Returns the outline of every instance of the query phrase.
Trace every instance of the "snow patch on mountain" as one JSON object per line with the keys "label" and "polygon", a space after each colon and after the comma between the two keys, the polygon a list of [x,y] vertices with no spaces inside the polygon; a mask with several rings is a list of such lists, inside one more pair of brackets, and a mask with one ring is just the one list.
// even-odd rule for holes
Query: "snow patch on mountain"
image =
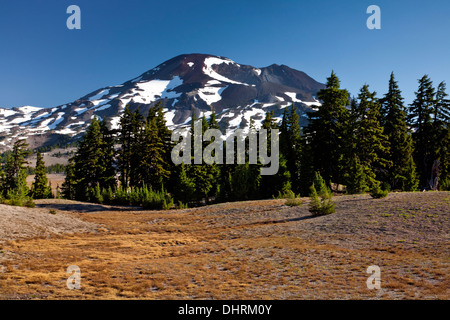
{"label": "snow patch on mountain", "polygon": [[213,65],[228,64],[237,64],[231,60],[227,60],[219,58],[213,57],[209,57],[204,60],[204,65],[203,72],[210,77],[216,80],[223,82],[234,84],[244,85],[249,86],[248,84],[232,80],[225,77],[219,74],[215,71],[214,71],[212,67]]}
{"label": "snow patch on mountain", "polygon": [[198,94],[201,99],[205,101],[208,105],[210,105],[221,100],[222,98],[221,94],[228,86],[223,87],[219,87],[205,86],[205,87],[198,90]]}
{"label": "snow patch on mountain", "polygon": [[287,92],[283,93],[285,94],[291,98],[292,102],[297,102],[302,103],[308,106],[316,105],[320,106],[321,105],[319,101],[316,100],[315,102],[306,102],[301,100],[296,97],[298,95],[294,92]]}
{"label": "snow patch on mountain", "polygon": [[96,111],[100,111],[105,110],[111,107],[111,106],[110,104],[107,104],[103,105],[100,107],[96,109]]}
{"label": "snow patch on mountain", "polygon": [[44,108],[29,106],[23,106],[16,109],[20,110],[19,111],[25,114],[28,114],[36,112],[41,110]]}

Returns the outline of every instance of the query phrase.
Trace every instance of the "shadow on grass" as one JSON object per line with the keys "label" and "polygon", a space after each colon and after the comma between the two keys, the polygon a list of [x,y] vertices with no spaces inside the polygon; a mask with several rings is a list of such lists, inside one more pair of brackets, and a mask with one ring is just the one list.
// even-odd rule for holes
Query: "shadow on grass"
{"label": "shadow on grass", "polygon": [[317,218],[317,216],[307,215],[306,216],[291,218],[282,219],[276,220],[269,220],[253,222],[254,223],[243,224],[242,226],[262,225],[273,224],[280,224],[284,223],[293,222]]}
{"label": "shadow on grass", "polygon": [[143,209],[141,207],[125,206],[108,206],[99,204],[87,203],[50,203],[48,204],[36,204],[36,208],[41,208],[58,210],[63,211],[72,211],[88,213],[91,212],[116,211],[139,211]]}

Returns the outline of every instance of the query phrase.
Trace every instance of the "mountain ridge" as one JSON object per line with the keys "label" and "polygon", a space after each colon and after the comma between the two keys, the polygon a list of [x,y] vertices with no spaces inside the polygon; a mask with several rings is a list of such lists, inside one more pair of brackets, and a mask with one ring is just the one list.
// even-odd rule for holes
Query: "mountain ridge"
{"label": "mountain ridge", "polygon": [[304,112],[321,105],[315,98],[315,94],[325,86],[301,71],[293,69],[285,65],[274,64],[261,68],[240,64],[228,58],[214,55],[194,53],[179,55],[168,60],[132,79],[118,85],[104,87],[93,91],[72,102],[51,108],[41,108],[29,106],[17,107],[10,109],[0,108],[0,151],[8,150],[16,139],[27,139],[33,149],[60,140],[75,140],[82,135],[94,115],[100,118],[107,118],[112,128],[118,128],[120,116],[127,104],[132,111],[138,108],[144,114],[157,103],[161,102],[166,113],[166,120],[170,128],[188,125],[191,121],[192,109],[195,108],[197,116],[209,117],[213,108],[217,114],[220,127],[230,129],[247,128],[251,116],[255,121],[256,125],[260,124],[267,111],[274,111],[276,119],[280,119],[284,108],[295,102],[301,115],[301,124],[305,124]]}

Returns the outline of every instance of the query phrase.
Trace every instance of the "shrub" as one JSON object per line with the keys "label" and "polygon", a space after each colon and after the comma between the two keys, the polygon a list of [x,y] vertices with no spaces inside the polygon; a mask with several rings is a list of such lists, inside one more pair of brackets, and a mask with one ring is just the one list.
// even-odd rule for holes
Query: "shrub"
{"label": "shrub", "polygon": [[108,189],[103,189],[102,191],[103,203],[107,204],[111,204],[113,202],[114,198],[114,194],[111,187],[106,188]]}
{"label": "shrub", "polygon": [[89,202],[98,203],[103,203],[103,198],[101,190],[99,186],[97,185],[94,187],[88,188],[87,192],[88,196],[88,200]]}
{"label": "shrub", "polygon": [[[319,190],[319,194],[317,191],[314,183],[309,190],[311,190],[310,197],[311,200],[309,206],[309,211],[315,216],[319,216],[331,214],[335,212],[335,205],[332,199],[332,195],[330,190],[328,190],[324,184],[319,184],[323,190]],[[319,197],[320,194],[320,199]]]}
{"label": "shrub", "polygon": [[328,190],[326,186],[326,184],[319,172],[315,172],[315,176],[313,181],[313,185],[315,189],[319,196],[323,196]]}
{"label": "shrub", "polygon": [[382,190],[380,187],[380,182],[376,181],[375,182],[370,191],[370,193],[371,197],[376,199],[381,198],[383,198],[387,196],[389,192],[388,190]]}
{"label": "shrub", "polygon": [[288,190],[283,192],[279,191],[278,194],[277,199],[295,199],[296,197],[295,193],[291,190]]}
{"label": "shrub", "polygon": [[188,204],[183,204],[183,202],[179,201],[178,202],[178,209],[186,209],[188,208]]}
{"label": "shrub", "polygon": [[24,195],[23,193],[15,191],[8,191],[6,198],[8,198],[3,200],[2,199],[2,203],[15,206],[23,206],[33,208],[35,207],[35,203],[33,202],[32,198]]}
{"label": "shrub", "polygon": [[33,208],[35,207],[35,203],[34,202],[31,198],[29,198],[24,202],[24,206],[29,208]]}
{"label": "shrub", "polygon": [[162,209],[165,210],[169,210],[173,207],[174,203],[173,198],[169,197],[168,197],[167,201],[166,199],[163,200]]}
{"label": "shrub", "polygon": [[439,190],[444,191],[450,191],[450,178],[446,178],[448,179],[443,180],[442,179],[439,183]]}
{"label": "shrub", "polygon": [[297,206],[302,205],[304,201],[298,198],[291,198],[286,200],[285,205],[293,207],[291,206]]}
{"label": "shrub", "polygon": [[120,205],[129,205],[130,203],[128,199],[128,195],[125,189],[121,186],[120,186],[114,189],[113,196],[111,200],[111,204]]}
{"label": "shrub", "polygon": [[173,199],[165,190],[158,191],[154,191],[150,188],[147,193],[146,191],[145,194],[145,198],[143,199],[142,206],[144,209],[148,209],[161,210],[161,209],[166,210],[170,209],[173,205],[174,204]]}

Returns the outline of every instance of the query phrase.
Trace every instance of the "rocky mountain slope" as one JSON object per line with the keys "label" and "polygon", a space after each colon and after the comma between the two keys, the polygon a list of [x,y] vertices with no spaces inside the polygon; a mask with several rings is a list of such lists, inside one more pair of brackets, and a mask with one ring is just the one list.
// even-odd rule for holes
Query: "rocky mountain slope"
{"label": "rocky mountain slope", "polygon": [[251,117],[258,126],[265,116],[265,112],[274,110],[276,118],[280,119],[284,108],[291,105],[293,101],[299,109],[301,120],[305,125],[305,116],[304,112],[320,105],[314,95],[325,86],[316,81],[303,72],[281,65],[273,65],[262,68],[239,64],[227,58],[203,54],[189,54],[175,57],[144,73],[138,77],[118,85],[98,89],[72,102],[52,108],[40,108],[29,106],[10,109],[0,108],[0,150],[4,151],[10,148],[15,139],[26,138],[32,147],[55,144],[76,139],[84,132],[95,114],[100,118],[107,118],[113,128],[118,128],[120,116],[127,104],[133,110],[138,107],[144,115],[158,102],[162,102],[166,112],[167,124],[173,128],[190,124],[193,107],[197,116],[209,116],[213,108],[218,115],[219,125],[226,136],[227,129],[247,128]]}

